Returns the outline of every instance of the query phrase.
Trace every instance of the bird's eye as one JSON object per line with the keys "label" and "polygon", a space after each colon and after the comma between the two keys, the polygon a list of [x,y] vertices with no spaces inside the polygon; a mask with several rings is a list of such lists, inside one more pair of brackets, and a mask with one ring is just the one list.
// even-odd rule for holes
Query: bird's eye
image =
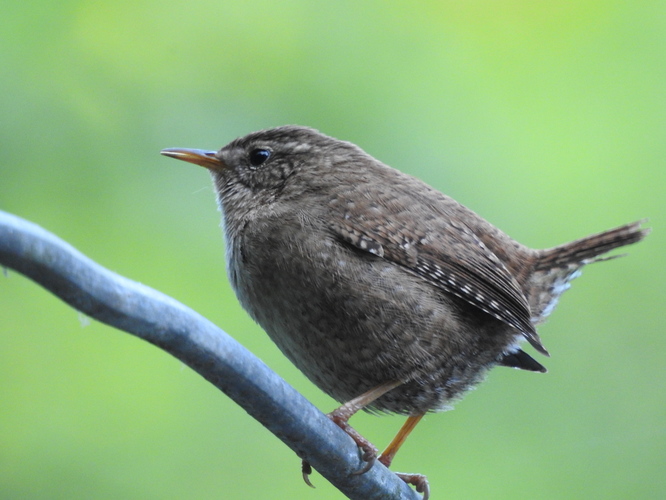
{"label": "bird's eye", "polygon": [[249,155],[250,164],[255,167],[257,167],[261,165],[267,161],[271,155],[271,151],[266,149],[257,148],[252,150]]}

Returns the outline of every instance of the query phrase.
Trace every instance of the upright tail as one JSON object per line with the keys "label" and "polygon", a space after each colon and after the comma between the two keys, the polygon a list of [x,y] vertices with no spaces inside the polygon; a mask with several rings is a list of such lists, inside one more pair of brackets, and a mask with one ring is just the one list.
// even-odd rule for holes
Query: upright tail
{"label": "upright tail", "polygon": [[526,291],[531,311],[531,321],[535,324],[543,322],[555,307],[561,294],[570,287],[570,281],[579,276],[584,265],[595,262],[611,259],[622,255],[603,256],[608,252],[616,248],[635,243],[641,240],[650,233],[650,229],[641,229],[644,220],[628,224],[552,248],[539,251],[534,269],[526,285]]}

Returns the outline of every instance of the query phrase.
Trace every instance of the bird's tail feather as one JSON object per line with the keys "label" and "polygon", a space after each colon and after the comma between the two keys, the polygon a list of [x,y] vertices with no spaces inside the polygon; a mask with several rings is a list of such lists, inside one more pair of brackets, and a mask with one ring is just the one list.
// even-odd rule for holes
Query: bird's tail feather
{"label": "bird's tail feather", "polygon": [[532,323],[537,324],[545,320],[555,307],[560,296],[570,285],[570,281],[580,275],[580,269],[587,264],[611,259],[622,255],[605,256],[605,254],[613,249],[638,242],[650,233],[650,229],[640,228],[645,221],[641,220],[596,234],[565,244],[540,251],[534,268],[527,285],[527,293],[530,306]]}

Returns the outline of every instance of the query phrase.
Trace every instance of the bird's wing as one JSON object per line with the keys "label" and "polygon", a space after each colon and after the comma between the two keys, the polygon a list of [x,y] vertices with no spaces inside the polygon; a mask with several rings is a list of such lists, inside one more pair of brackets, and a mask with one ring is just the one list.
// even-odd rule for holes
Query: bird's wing
{"label": "bird's wing", "polygon": [[392,262],[419,276],[435,286],[464,300],[521,332],[533,347],[543,354],[547,354],[530,319],[530,310],[527,300],[516,281],[501,261],[467,225],[428,209],[420,210],[394,203],[387,203],[377,207],[371,203],[359,210],[355,204],[335,203],[336,208],[342,211],[334,216],[329,226],[338,238],[359,249]]}

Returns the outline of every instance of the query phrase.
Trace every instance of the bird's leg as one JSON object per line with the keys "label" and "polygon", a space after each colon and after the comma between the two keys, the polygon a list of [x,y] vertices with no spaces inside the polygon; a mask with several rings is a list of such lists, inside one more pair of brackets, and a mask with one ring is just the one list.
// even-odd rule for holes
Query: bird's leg
{"label": "bird's leg", "polygon": [[414,416],[410,416],[403,425],[395,437],[382,453],[379,458],[379,461],[388,468],[391,464],[393,459],[398,451],[409,435],[421,419],[423,418],[424,414]]}
{"label": "bird's leg", "polygon": [[[380,397],[403,383],[400,381],[393,381],[381,385],[347,402],[327,415],[333,422],[350,436],[362,451],[362,460],[366,462],[365,466],[352,473],[356,475],[365,473],[372,467],[377,459],[377,448],[348,424],[348,420],[357,412],[367,406]],[[308,477],[312,470],[310,464],[305,460],[303,460],[302,469],[303,479],[309,486],[313,487]]]}
{"label": "bird's leg", "polygon": [[349,401],[327,415],[331,420],[349,435],[363,452],[362,459],[366,462],[365,466],[353,473],[356,475],[365,473],[371,468],[377,458],[378,449],[348,424],[348,420],[357,412],[367,406],[386,393],[402,384],[402,382],[390,382],[381,385]]}
{"label": "bird's leg", "polygon": [[[424,414],[414,416],[410,416],[403,425],[397,434],[377,460],[388,468],[391,464],[393,459],[400,448],[419,421],[423,418]],[[429,485],[426,476],[420,474],[408,473],[397,473],[395,474],[408,484],[415,486],[416,491],[424,494],[423,500],[429,499]]]}

